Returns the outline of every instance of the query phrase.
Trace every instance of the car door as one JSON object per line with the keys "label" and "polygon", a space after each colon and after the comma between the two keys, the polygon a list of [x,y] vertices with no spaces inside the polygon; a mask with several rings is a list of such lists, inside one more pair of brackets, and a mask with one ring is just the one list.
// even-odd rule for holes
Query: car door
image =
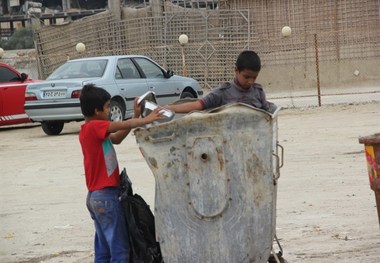
{"label": "car door", "polygon": [[1,119],[7,120],[28,119],[24,111],[25,93],[26,83],[22,82],[19,75],[15,72],[5,67],[0,67],[0,115]]}
{"label": "car door", "polygon": [[181,86],[173,82],[170,78],[166,78],[164,74],[164,70],[149,59],[138,57],[140,58],[134,58],[134,60],[138,65],[145,75],[148,87],[149,90],[155,92],[158,104],[162,106],[173,102],[174,101],[178,100],[182,90]]}
{"label": "car door", "polygon": [[135,65],[130,58],[120,58],[117,62],[117,66],[115,76],[115,82],[119,89],[122,96],[126,99],[127,103],[126,107],[128,112],[131,113],[133,110],[133,102],[134,98],[143,94],[148,91],[147,81],[141,76],[138,70]]}

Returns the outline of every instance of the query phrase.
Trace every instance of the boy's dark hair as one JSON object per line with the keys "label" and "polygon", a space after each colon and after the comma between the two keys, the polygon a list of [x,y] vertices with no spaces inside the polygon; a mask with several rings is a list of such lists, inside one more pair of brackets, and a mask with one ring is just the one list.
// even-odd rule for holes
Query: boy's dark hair
{"label": "boy's dark hair", "polygon": [[236,62],[236,66],[239,71],[246,70],[244,69],[252,70],[257,72],[260,71],[261,67],[261,62],[259,57],[257,53],[253,51],[249,50],[244,50],[246,51],[241,52],[238,57]]}
{"label": "boy's dark hair", "polygon": [[95,113],[95,109],[99,110],[99,111],[103,110],[105,103],[111,99],[110,95],[107,91],[102,88],[95,86],[95,84],[86,84],[82,89],[80,97],[80,103],[82,114],[86,117],[90,117],[94,115]]}

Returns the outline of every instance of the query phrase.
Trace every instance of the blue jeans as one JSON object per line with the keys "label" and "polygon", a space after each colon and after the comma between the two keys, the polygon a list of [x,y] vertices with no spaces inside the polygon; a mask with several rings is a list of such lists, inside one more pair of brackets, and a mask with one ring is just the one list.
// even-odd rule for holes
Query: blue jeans
{"label": "blue jeans", "polygon": [[95,263],[129,263],[129,247],[128,234],[124,211],[118,197],[120,190],[119,188],[114,187],[112,188],[106,188],[87,193],[87,207],[94,222],[95,226],[95,239],[94,243],[95,257]]}

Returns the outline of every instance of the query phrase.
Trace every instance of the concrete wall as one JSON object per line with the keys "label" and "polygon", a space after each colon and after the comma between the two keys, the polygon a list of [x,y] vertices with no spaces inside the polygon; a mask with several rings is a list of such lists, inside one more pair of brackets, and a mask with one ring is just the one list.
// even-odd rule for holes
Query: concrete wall
{"label": "concrete wall", "polygon": [[[380,68],[380,61],[377,57],[372,59],[369,59],[337,61],[325,61],[319,63],[319,73],[320,87],[326,90],[331,89],[339,89],[357,87],[373,86],[380,87],[380,76],[378,72]],[[301,91],[317,89],[317,75],[316,64],[315,62],[286,65],[275,65],[265,66],[265,61],[263,68],[259,75],[258,82],[262,84],[267,88],[273,91],[279,92],[292,91]]]}
{"label": "concrete wall", "polygon": [[4,55],[0,58],[0,62],[2,62],[10,65],[22,73],[27,73],[31,79],[37,79],[39,78],[36,60],[36,53],[34,49],[29,49],[25,50],[5,50],[5,51]]}

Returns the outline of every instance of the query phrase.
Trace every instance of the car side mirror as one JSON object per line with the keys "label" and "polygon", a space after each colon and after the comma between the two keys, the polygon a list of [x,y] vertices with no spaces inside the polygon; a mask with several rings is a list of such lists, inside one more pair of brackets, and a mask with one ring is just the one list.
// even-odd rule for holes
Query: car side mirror
{"label": "car side mirror", "polygon": [[24,81],[28,79],[28,74],[24,73],[21,73],[20,77],[21,75],[21,81]]}
{"label": "car side mirror", "polygon": [[168,78],[172,77],[174,74],[174,72],[172,70],[168,69],[165,73],[165,77]]}

